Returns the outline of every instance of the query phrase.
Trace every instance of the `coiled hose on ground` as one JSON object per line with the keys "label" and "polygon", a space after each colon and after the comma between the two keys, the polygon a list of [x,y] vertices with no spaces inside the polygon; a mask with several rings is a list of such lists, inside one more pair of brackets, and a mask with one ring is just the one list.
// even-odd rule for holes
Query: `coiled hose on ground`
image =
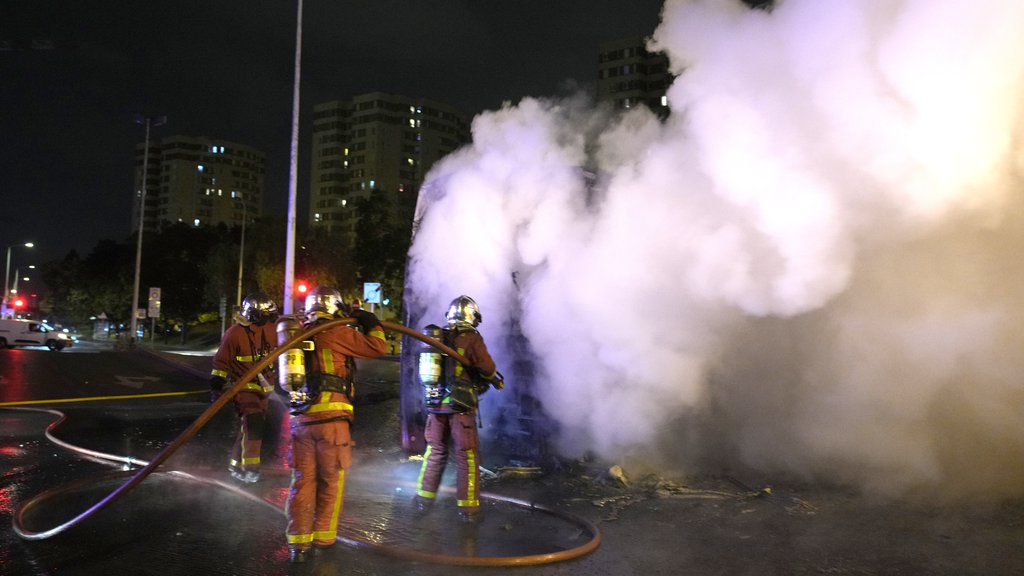
{"label": "coiled hose on ground", "polygon": [[[337,326],[355,323],[353,318],[341,318],[314,326],[282,343],[267,357],[260,360],[230,388],[215,401],[187,428],[158,454],[153,460],[146,462],[128,457],[102,453],[71,445],[56,438],[51,432],[64,420],[64,414],[54,410],[40,410],[60,416],[47,427],[46,435],[51,441],[61,446],[96,459],[142,466],[133,476],[97,503],[68,521],[44,531],[32,531],[25,528],[24,519],[27,512],[72,487],[44,492],[21,504],[14,513],[12,523],[14,532],[24,540],[41,540],[53,537],[81,523],[119,500],[137,486],[198,432],[248,382],[252,380],[283,352],[316,334]],[[470,566],[500,566],[533,565],[561,562],[588,554],[599,546],[601,535],[595,525],[585,519],[535,503],[485,492],[481,497],[504,502],[556,516],[576,525],[590,534],[590,540],[578,547],[553,553],[518,556],[460,556],[430,553],[369,542],[343,536],[338,536],[338,541],[358,548],[365,549],[404,559],[440,564]],[[389,322],[381,322],[385,329],[408,335],[433,347],[463,363],[469,363],[459,353],[437,340],[402,325]],[[181,471],[165,472],[178,477],[224,488],[279,510],[277,506],[245,491],[220,481],[198,477]]]}

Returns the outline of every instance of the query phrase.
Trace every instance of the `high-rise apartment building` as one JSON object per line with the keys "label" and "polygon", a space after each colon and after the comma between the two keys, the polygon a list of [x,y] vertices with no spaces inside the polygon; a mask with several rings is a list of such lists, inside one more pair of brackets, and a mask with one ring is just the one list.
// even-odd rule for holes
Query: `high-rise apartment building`
{"label": "high-rise apartment building", "polygon": [[388,196],[393,217],[411,220],[419,188],[432,165],[444,156],[470,141],[469,121],[461,112],[448,105],[423,99],[373,92],[345,100],[335,100],[314,106],[314,114],[309,225],[343,239],[349,246],[353,245],[357,217],[353,209],[356,199]]}
{"label": "high-rise apartment building", "polygon": [[[145,229],[157,229],[163,225],[180,222],[195,226],[225,224],[229,226],[240,225],[244,219],[251,221],[262,216],[265,175],[265,153],[245,145],[211,138],[174,135],[150,144],[146,186]],[[144,156],[144,144],[136,146],[135,196],[141,196]],[[139,219],[137,199],[133,206],[132,231],[137,230]]]}
{"label": "high-rise apartment building", "polygon": [[666,93],[674,78],[669,71],[667,55],[660,53],[649,53],[645,47],[645,40],[639,36],[603,43],[599,49],[598,67],[597,100],[611,102],[616,109],[627,109],[640,104],[644,104],[661,117],[667,117],[669,110]]}

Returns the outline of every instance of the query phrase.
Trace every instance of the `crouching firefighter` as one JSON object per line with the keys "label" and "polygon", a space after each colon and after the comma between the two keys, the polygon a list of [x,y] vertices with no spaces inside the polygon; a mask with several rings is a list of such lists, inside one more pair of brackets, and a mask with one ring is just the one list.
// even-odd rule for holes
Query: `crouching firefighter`
{"label": "crouching firefighter", "polygon": [[[323,549],[336,542],[338,521],[342,510],[345,473],[352,459],[351,423],[353,419],[354,377],[354,358],[374,358],[382,355],[387,347],[384,331],[378,319],[369,311],[355,310],[347,313],[359,323],[357,327],[342,325],[317,333],[303,345],[304,351],[290,349],[282,357],[281,382],[288,392],[291,417],[289,463],[292,473],[286,508],[287,521],[286,538],[292,562],[304,562],[310,548]],[[318,286],[305,298],[305,329],[345,315],[340,293],[330,286]],[[297,328],[295,319],[283,319],[278,328],[278,342],[290,339]]]}
{"label": "crouching firefighter", "polygon": [[[229,380],[234,383],[259,361],[269,355],[276,346],[274,327],[278,313],[277,305],[266,293],[256,292],[246,296],[232,326],[225,332],[220,345],[213,359],[213,367],[210,382],[210,401],[215,402],[223,392]],[[269,409],[268,393],[272,391],[273,373],[268,369],[246,384],[232,399],[239,423],[235,441],[231,450],[228,470],[234,479],[253,484],[259,480],[263,437],[267,424]]]}
{"label": "crouching firefighter", "polygon": [[503,379],[487,349],[484,339],[475,328],[483,321],[478,306],[472,298],[464,295],[452,300],[446,315],[447,327],[443,329],[433,325],[427,327],[424,332],[439,339],[466,359],[470,365],[463,365],[452,358],[428,349],[422,350],[419,360],[419,377],[424,390],[427,418],[424,435],[427,445],[419,478],[415,501],[418,509],[424,513],[437,498],[437,490],[449,457],[449,442],[452,446],[457,468],[457,504],[461,520],[472,523],[479,519],[479,439],[477,427],[478,396],[493,386],[498,389],[504,388]]}

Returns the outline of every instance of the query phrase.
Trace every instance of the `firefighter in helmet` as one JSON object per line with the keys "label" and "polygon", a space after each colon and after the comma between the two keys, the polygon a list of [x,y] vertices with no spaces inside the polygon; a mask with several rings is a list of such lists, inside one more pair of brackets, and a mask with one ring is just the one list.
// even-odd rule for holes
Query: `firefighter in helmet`
{"label": "firefighter in helmet", "polygon": [[[256,292],[246,296],[232,326],[226,330],[213,360],[212,376],[210,380],[211,402],[215,402],[223,392],[229,381],[233,384],[256,363],[267,356],[276,346],[275,324],[278,313],[278,306],[266,293]],[[246,383],[233,398],[234,406],[239,422],[236,439],[230,453],[229,472],[234,479],[248,483],[256,483],[260,477],[261,449],[269,411],[268,393],[272,390],[274,379],[269,366],[265,375],[262,371],[254,380]]]}
{"label": "firefighter in helmet", "polygon": [[352,451],[350,424],[353,418],[354,376],[354,358],[373,358],[383,355],[387,347],[383,327],[374,314],[361,309],[346,310],[339,291],[329,286],[318,286],[307,295],[304,308],[307,328],[343,316],[349,316],[357,320],[357,327],[341,325],[312,335],[312,349],[305,354],[305,383],[301,390],[293,391],[290,404],[291,418],[291,446],[289,459],[292,475],[286,506],[287,516],[286,537],[292,562],[303,562],[309,550],[329,547],[336,542],[338,520],[342,509],[345,471],[351,465]]}
{"label": "firefighter in helmet", "polygon": [[[448,460],[450,442],[457,467],[457,505],[461,518],[469,523],[479,520],[479,440],[476,415],[478,396],[493,386],[499,389],[503,388],[504,383],[482,337],[475,328],[483,321],[478,305],[471,297],[463,295],[451,301],[446,315],[447,327],[439,330],[442,342],[463,356],[470,364],[464,365],[449,357],[441,359],[440,375],[436,380],[429,378],[423,382],[427,412],[425,435],[427,444],[415,498],[417,508],[422,512],[427,511],[436,499],[438,487]],[[428,364],[421,359],[421,370]]]}

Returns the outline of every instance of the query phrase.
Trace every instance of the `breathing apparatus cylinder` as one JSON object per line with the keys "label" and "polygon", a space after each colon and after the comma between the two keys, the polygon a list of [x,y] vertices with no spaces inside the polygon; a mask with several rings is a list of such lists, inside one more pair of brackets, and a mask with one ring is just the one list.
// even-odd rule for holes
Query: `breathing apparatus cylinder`
{"label": "breathing apparatus cylinder", "polygon": [[[289,394],[291,403],[301,403],[305,400],[306,376],[304,352],[304,342],[298,342],[278,356],[278,378],[280,387]],[[294,316],[281,316],[276,326],[278,346],[280,346],[294,337],[301,330],[302,326]]]}
{"label": "breathing apparatus cylinder", "polygon": [[[435,404],[442,401],[445,390],[445,384],[442,380],[443,366],[443,358],[441,353],[428,344],[418,341],[418,378],[422,387],[427,404]],[[439,340],[442,332],[439,326],[430,324],[421,331],[426,336]]]}

